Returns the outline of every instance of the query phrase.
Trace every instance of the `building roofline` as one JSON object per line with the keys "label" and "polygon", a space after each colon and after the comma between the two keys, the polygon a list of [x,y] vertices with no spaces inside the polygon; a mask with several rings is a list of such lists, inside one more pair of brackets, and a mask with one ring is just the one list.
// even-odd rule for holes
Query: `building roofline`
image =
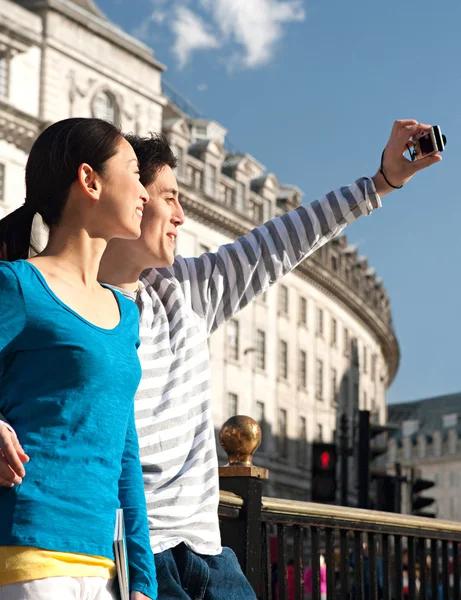
{"label": "building roofline", "polygon": [[34,12],[43,13],[47,10],[53,10],[66,16],[97,35],[106,39],[123,49],[135,55],[142,60],[153,66],[162,72],[166,70],[166,66],[155,58],[152,48],[141,42],[124,31],[105,17],[105,16],[97,7],[93,5],[96,12],[82,7],[71,0],[16,0],[18,4]]}

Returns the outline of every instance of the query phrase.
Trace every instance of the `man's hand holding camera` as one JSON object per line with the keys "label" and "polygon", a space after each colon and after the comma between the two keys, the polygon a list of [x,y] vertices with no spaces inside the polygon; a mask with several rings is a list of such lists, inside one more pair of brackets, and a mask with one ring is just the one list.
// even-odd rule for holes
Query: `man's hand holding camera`
{"label": "man's hand holding camera", "polygon": [[393,126],[389,140],[383,152],[381,168],[373,178],[377,192],[381,197],[390,192],[403,186],[419,171],[424,169],[442,160],[441,155],[437,152],[423,157],[413,161],[405,157],[405,152],[409,151],[414,145],[413,140],[423,132],[431,130],[432,126],[419,123],[414,120],[396,120]]}

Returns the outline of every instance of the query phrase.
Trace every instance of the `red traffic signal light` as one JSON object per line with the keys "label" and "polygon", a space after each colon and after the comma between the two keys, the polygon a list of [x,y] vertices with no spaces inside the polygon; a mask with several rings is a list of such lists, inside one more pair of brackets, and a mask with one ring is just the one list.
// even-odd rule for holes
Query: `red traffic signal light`
{"label": "red traffic signal light", "polygon": [[334,503],[336,496],[336,476],[337,452],[335,444],[319,442],[314,442],[312,449],[312,466],[311,497],[313,502],[323,502]]}
{"label": "red traffic signal light", "polygon": [[331,463],[332,459],[331,454],[329,451],[325,450],[320,455],[320,464],[321,468],[327,470],[331,468]]}

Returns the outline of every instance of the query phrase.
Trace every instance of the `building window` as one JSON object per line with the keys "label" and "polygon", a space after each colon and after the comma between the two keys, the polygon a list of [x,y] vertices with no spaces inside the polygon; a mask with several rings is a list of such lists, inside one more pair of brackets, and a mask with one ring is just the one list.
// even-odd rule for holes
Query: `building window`
{"label": "building window", "polygon": [[373,354],[371,358],[371,374],[370,372],[371,381],[373,381],[373,383],[376,379],[376,373],[377,359],[377,355],[375,354]]}
{"label": "building window", "polygon": [[356,337],[351,338],[351,347],[352,363],[355,367],[359,368],[359,352],[358,341]]}
{"label": "building window", "polygon": [[338,260],[337,256],[333,255],[331,257],[331,267],[333,272],[337,272],[338,270]]}
{"label": "building window", "polygon": [[323,428],[322,424],[317,424],[317,431],[316,435],[318,443],[319,442],[323,442]]}
{"label": "building window", "polygon": [[234,190],[229,187],[221,183],[220,185],[220,189],[221,201],[224,205],[234,207]]}
{"label": "building window", "polygon": [[264,220],[263,209],[263,205],[258,202],[254,201],[252,201],[250,207],[251,205],[253,219],[258,223],[262,223]]}
{"label": "building window", "polygon": [[9,94],[9,58],[4,54],[0,54],[0,97],[7,98]]}
{"label": "building window", "polygon": [[304,326],[307,326],[307,302],[306,298],[302,297],[300,297],[299,302],[299,323]]}
{"label": "building window", "polygon": [[364,390],[363,397],[363,408],[364,410],[368,410],[368,401],[367,394]]}
{"label": "building window", "polygon": [[241,182],[237,182],[236,187],[236,200],[235,207],[237,211],[244,212],[246,203],[245,200],[245,185]]}
{"label": "building window", "polygon": [[199,256],[203,254],[209,253],[210,251],[210,247],[203,244],[199,244]]}
{"label": "building window", "polygon": [[358,407],[359,405],[359,386],[358,382],[354,382],[353,385],[353,403],[354,407]]}
{"label": "building window", "polygon": [[227,324],[227,355],[229,359],[237,361],[239,358],[239,322],[234,319],[230,319]]}
{"label": "building window", "polygon": [[187,171],[188,171],[187,175],[187,179],[190,184],[194,189],[201,190],[203,182],[202,172],[201,171],[190,166],[188,166]]}
{"label": "building window", "polygon": [[286,380],[288,377],[288,346],[287,342],[282,340],[280,343],[280,378]]}
{"label": "building window", "polygon": [[348,357],[350,354],[350,341],[349,332],[346,327],[345,329],[344,327],[344,356]]}
{"label": "building window", "polygon": [[331,318],[331,344],[332,348],[337,346],[337,322],[335,318]]}
{"label": "building window", "polygon": [[316,399],[321,400],[323,400],[323,361],[317,358],[316,363]]}
{"label": "building window", "polygon": [[368,370],[368,352],[366,347],[364,347],[363,350],[363,370],[364,374],[367,374]]}
{"label": "building window", "polygon": [[298,446],[298,464],[303,465],[307,464],[307,422],[306,417],[300,417],[299,425]]}
{"label": "building window", "polygon": [[204,125],[195,125],[193,129],[194,137],[197,139],[207,139],[208,134],[207,127]]}
{"label": "building window", "polygon": [[207,163],[205,165],[205,179],[206,177],[205,185],[208,195],[212,197],[216,197],[217,181],[217,170],[215,166]]}
{"label": "building window", "polygon": [[337,404],[338,400],[338,396],[337,377],[337,371],[334,367],[331,370],[331,400],[332,404]]}
{"label": "building window", "polygon": [[265,422],[265,406],[263,402],[257,400],[256,405],[256,419],[260,427],[262,428],[262,426]]}
{"label": "building window", "polygon": [[300,388],[306,389],[307,385],[307,353],[303,350],[299,350],[299,376],[298,383]]}
{"label": "building window", "polygon": [[280,287],[280,312],[285,315],[288,315],[288,289],[286,286],[282,285]]}
{"label": "building window", "polygon": [[457,474],[455,471],[451,471],[450,474],[450,486],[454,487],[457,486]]}
{"label": "building window", "polygon": [[287,424],[287,411],[284,409],[279,409],[279,430],[278,449],[280,457],[284,458],[288,458],[288,447]]}
{"label": "building window", "polygon": [[256,355],[256,366],[258,369],[265,370],[266,362],[266,341],[265,332],[257,329],[256,336],[256,346],[257,350]]}
{"label": "building window", "polygon": [[322,309],[318,307],[317,312],[317,324],[316,333],[318,337],[323,337],[324,329],[324,313]]}
{"label": "building window", "polygon": [[1,163],[0,164],[0,202],[4,202],[5,200],[5,165]]}
{"label": "building window", "polygon": [[175,144],[171,144],[171,149],[173,153],[177,160],[177,173],[180,178],[184,177],[186,171],[185,167],[184,154],[184,150],[182,147]]}
{"label": "building window", "polygon": [[256,420],[261,430],[261,443],[259,447],[260,451],[264,452],[265,446],[265,432],[266,428],[265,415],[265,406],[263,402],[257,400],[256,405]]}
{"label": "building window", "polygon": [[349,403],[349,377],[350,376],[346,375],[343,377],[342,386],[342,398],[344,408],[348,407]]}
{"label": "building window", "polygon": [[234,416],[238,414],[238,398],[237,394],[233,393],[228,393],[229,416]]}
{"label": "building window", "polygon": [[112,123],[118,123],[118,106],[114,96],[112,93],[105,91],[100,91],[95,96],[93,100],[92,112],[94,117],[105,120]]}
{"label": "building window", "polygon": [[267,222],[271,217],[271,204],[270,200],[266,199],[263,199],[263,222]]}

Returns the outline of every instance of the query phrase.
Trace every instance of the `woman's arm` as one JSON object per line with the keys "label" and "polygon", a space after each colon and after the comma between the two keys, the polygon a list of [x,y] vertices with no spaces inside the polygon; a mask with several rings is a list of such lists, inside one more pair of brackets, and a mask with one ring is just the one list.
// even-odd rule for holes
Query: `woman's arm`
{"label": "woman's arm", "polygon": [[150,545],[148,524],[141,465],[139,455],[139,448],[134,418],[134,408],[130,416],[127,432],[124,452],[122,460],[122,472],[119,483],[119,493],[120,505],[124,512],[126,538],[129,567],[130,591],[134,597],[133,592],[139,592],[153,600],[157,599],[157,582],[154,558]]}
{"label": "woman's arm", "polygon": [[[10,353],[14,352],[15,342],[25,328],[27,318],[24,300],[20,284],[14,271],[7,263],[0,263],[0,381],[6,367],[6,359]],[[11,487],[15,484],[21,483],[24,472],[23,463],[29,460],[19,443],[13,429],[6,423],[7,419],[4,415],[0,414],[0,487]],[[0,413],[2,412],[2,405],[0,396]]]}

